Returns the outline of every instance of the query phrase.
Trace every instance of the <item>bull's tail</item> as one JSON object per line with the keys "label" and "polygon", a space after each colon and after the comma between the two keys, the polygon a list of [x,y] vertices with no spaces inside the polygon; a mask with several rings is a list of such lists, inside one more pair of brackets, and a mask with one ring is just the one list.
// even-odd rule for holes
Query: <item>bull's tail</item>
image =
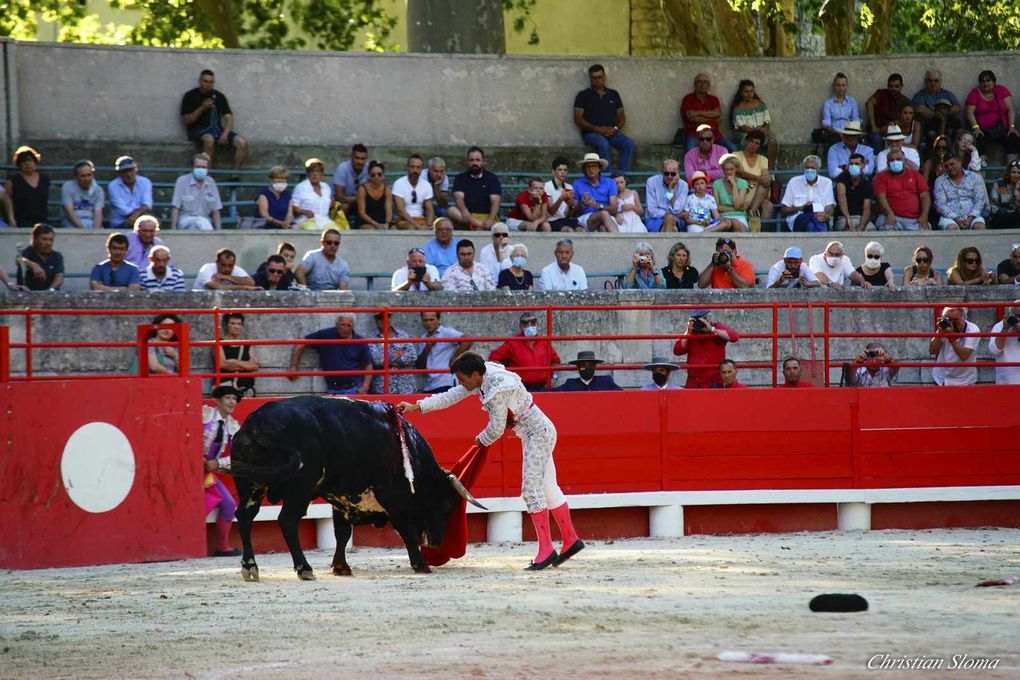
{"label": "bull's tail", "polygon": [[249,477],[268,482],[282,481],[300,470],[302,466],[301,458],[297,450],[292,450],[288,459],[279,465],[258,465],[232,459],[229,470],[223,470],[236,477]]}

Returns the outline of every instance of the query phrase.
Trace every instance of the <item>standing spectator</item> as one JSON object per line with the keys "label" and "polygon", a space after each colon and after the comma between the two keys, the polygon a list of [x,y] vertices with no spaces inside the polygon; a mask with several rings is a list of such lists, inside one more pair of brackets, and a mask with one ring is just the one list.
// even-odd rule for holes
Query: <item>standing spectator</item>
{"label": "standing spectator", "polygon": [[790,247],[785,250],[783,258],[775,263],[770,269],[765,288],[815,288],[821,285],[814,273],[803,260],[802,251],[797,247]]}
{"label": "standing spectator", "polygon": [[520,332],[512,338],[492,351],[488,360],[502,364],[519,375],[527,390],[532,392],[545,390],[550,377],[549,367],[561,364],[560,358],[548,339],[535,340],[538,333],[538,319],[534,312],[526,311],[520,317]]}
{"label": "standing spectator", "polygon": [[435,235],[433,239],[427,242],[424,247],[425,256],[427,261],[435,266],[441,277],[449,266],[457,262],[457,247],[452,238],[453,232],[453,225],[449,218],[437,218],[433,226]]}
{"label": "standing spectator", "polygon": [[231,249],[221,248],[216,253],[216,257],[214,262],[204,264],[199,270],[193,284],[193,290],[258,290],[253,280],[244,269],[236,264],[236,255]]}
{"label": "standing spectator", "polygon": [[[177,347],[170,345],[159,345],[147,344],[147,367],[150,375],[173,374],[178,373],[179,357],[179,352]],[[181,318],[173,314],[161,314],[152,319],[151,324],[166,327],[149,331],[148,340],[163,343],[177,342],[178,338],[170,325],[183,322]],[[138,372],[137,357],[134,357],[130,371],[133,375]]]}
{"label": "standing spectator", "polygon": [[417,154],[412,154],[407,161],[407,174],[394,182],[391,191],[395,204],[396,212],[395,226],[399,229],[422,228],[433,223],[435,217],[433,205],[433,192],[432,185],[421,177],[424,166],[424,158]]}
{"label": "standing spectator", "polygon": [[368,180],[357,187],[356,192],[356,226],[361,229],[388,229],[393,219],[393,200],[392,189],[384,181],[385,165],[374,160],[369,162],[368,169]]}
{"label": "standing spectator", "polygon": [[[823,104],[822,111],[822,126],[819,138],[813,139],[814,142],[829,145],[839,142],[848,124],[854,123],[859,131],[861,116],[857,101],[853,97],[847,96],[848,80],[845,74],[838,72],[834,77],[832,82],[833,96],[829,97]],[[836,173],[829,172],[830,177],[834,177]]]}
{"label": "standing spectator", "polygon": [[618,231],[622,233],[647,233],[647,229],[641,219],[645,212],[639,196],[635,190],[627,188],[627,178],[621,173],[615,172],[610,176],[616,185],[618,196],[618,210],[615,218]]}
{"label": "standing spectator", "polygon": [[454,224],[473,230],[487,230],[497,221],[502,194],[502,187],[498,177],[486,169],[484,153],[480,147],[474,146],[468,150],[467,157],[468,170],[457,175],[454,180],[453,193],[455,205],[448,208],[448,215]]}
{"label": "standing spectator", "polygon": [[294,275],[288,270],[286,259],[277,253],[268,257],[266,262],[259,269],[253,277],[254,285],[264,290],[273,290],[277,291],[290,290],[295,282]]}
{"label": "standing spectator", "polygon": [[338,255],[341,239],[340,231],[333,228],[327,228],[322,233],[320,240],[320,248],[307,251],[295,272],[295,277],[299,284],[307,286],[311,290],[315,291],[328,290],[348,290],[350,269],[346,261]]}
{"label": "standing spectator", "polygon": [[989,70],[984,70],[978,76],[979,85],[970,91],[966,99],[966,117],[981,152],[987,154],[988,141],[1001,144],[1006,154],[1007,162],[1015,159],[1020,150],[1020,134],[1016,127],[1016,114],[1013,98],[1008,88],[998,85],[995,74]]}
{"label": "standing spectator", "polygon": [[688,185],[679,177],[679,167],[676,160],[667,159],[662,162],[660,174],[649,177],[646,183],[646,198],[647,206],[645,218],[646,229],[650,232],[678,232],[684,223],[682,215],[688,192]]}
{"label": "standing spectator", "polygon": [[[372,359],[367,344],[353,343],[331,343],[315,344],[310,347],[319,354],[321,371],[367,371],[372,369]],[[354,332],[355,320],[354,314],[345,313],[337,316],[335,326],[316,331],[305,336],[306,340],[360,340],[361,336]],[[371,383],[365,375],[350,375],[334,376],[325,376],[326,389],[327,394],[338,395],[367,394]],[[301,357],[307,346],[299,343],[293,347],[288,370],[295,374],[299,369]],[[293,382],[298,379],[298,375],[291,375],[287,378]]]}
{"label": "standing spectator", "polygon": [[18,167],[18,172],[9,175],[4,187],[3,198],[6,211],[8,226],[12,228],[22,227],[27,228],[38,223],[45,223],[47,219],[47,205],[50,183],[49,176],[38,172],[37,167],[41,160],[41,154],[30,146],[21,146],[13,153],[13,163]]}
{"label": "standing spectator", "polygon": [[228,313],[223,316],[222,323],[224,334],[218,347],[220,378],[217,385],[232,385],[246,397],[256,397],[255,377],[242,375],[255,373],[260,367],[252,345],[242,343],[245,325],[245,316],[240,313]]}
{"label": "standing spectator", "polygon": [[309,158],[305,162],[306,179],[297,184],[293,191],[291,199],[292,210],[295,217],[294,225],[301,229],[322,229],[337,228],[330,214],[333,201],[331,188],[323,181],[324,167],[323,161],[317,158]]}
{"label": "standing spectator", "polygon": [[457,244],[458,264],[451,265],[442,276],[441,280],[444,290],[459,292],[482,291],[494,290],[495,286],[488,268],[482,264],[474,262],[475,245],[468,239],[460,239]]}
{"label": "standing spectator", "polygon": [[670,249],[667,260],[667,264],[662,270],[667,289],[692,289],[698,284],[699,274],[697,269],[690,264],[690,250],[681,242],[677,242]]}
{"label": "standing spectator", "polygon": [[874,182],[873,190],[878,202],[880,212],[875,221],[880,230],[914,231],[930,228],[928,218],[931,201],[929,188],[923,177],[915,170],[906,167],[902,150],[891,150],[889,154],[889,169],[879,173]]}
{"label": "standing spectator", "polygon": [[787,185],[782,201],[782,214],[786,216],[787,225],[790,231],[805,232],[821,232],[828,231],[829,223],[836,204],[832,182],[829,178],[819,175],[821,160],[817,155],[808,155],[802,160],[803,174],[791,178]]}
{"label": "standing spectator", "polygon": [[294,216],[291,202],[292,198],[292,192],[288,187],[289,170],[281,166],[274,166],[268,171],[269,186],[261,189],[256,199],[257,218],[263,220],[266,228],[273,228],[288,229],[293,226]]}
{"label": "standing spectator", "polygon": [[890,264],[883,261],[884,248],[879,242],[871,241],[865,247],[865,259],[863,264],[857,267],[855,271],[863,278],[859,283],[855,278],[852,282],[868,290],[877,287],[885,286],[891,291],[895,291],[894,272]]}
{"label": "standing spectator", "polygon": [[877,89],[866,102],[869,127],[869,144],[874,150],[879,148],[890,124],[894,124],[900,108],[909,101],[902,93],[903,81],[902,76],[896,72],[887,77],[887,89]]}
{"label": "standing spectator", "polygon": [[[683,97],[680,107],[680,117],[684,127],[685,135],[685,149],[689,152],[695,147],[700,145],[700,137],[703,129],[706,125],[711,132],[713,144],[720,145],[728,151],[733,152],[735,148],[721,133],[719,129],[719,122],[721,118],[721,103],[719,99],[709,93],[711,86],[711,79],[706,73],[698,73],[694,79],[694,90]],[[688,170],[686,175],[692,174]]]}
{"label": "standing spectator", "polygon": [[[749,182],[737,175],[740,171],[737,156],[730,154],[720,160],[723,177],[713,182],[713,197],[716,201],[721,218],[725,218],[732,223],[739,223],[746,230],[748,226],[747,210],[752,204],[754,194],[751,190]],[[770,202],[766,201],[767,208],[765,212],[771,214],[772,206]],[[760,214],[756,213],[757,223],[760,231]]]}
{"label": "standing spectator", "polygon": [[156,235],[159,230],[159,221],[155,216],[145,214],[138,217],[133,224],[133,230],[126,234],[129,243],[129,247],[126,259],[134,264],[141,270],[145,269],[148,265],[150,252],[156,245],[164,245],[162,240]]}
{"label": "standing spectator", "polygon": [[[990,331],[994,335],[988,339],[988,350],[997,362],[1020,363],[1020,311],[1019,300],[1014,300],[1013,306],[1005,308],[1003,319],[994,324]],[[1002,385],[1020,385],[1020,366],[1000,366],[995,368],[995,383]]]}
{"label": "standing spectator", "polygon": [[76,179],[64,183],[61,192],[61,201],[64,212],[63,224],[64,228],[98,229],[103,227],[104,191],[94,179],[95,167],[91,160],[80,160],[72,167]]}
{"label": "standing spectator", "polygon": [[579,222],[589,232],[601,231],[616,232],[618,227],[614,218],[618,210],[618,201],[617,188],[614,181],[602,175],[602,171],[607,167],[608,162],[596,154],[588,153],[578,164],[581,168],[584,176],[572,184],[580,213]]}
{"label": "standing spectator", "polygon": [[963,248],[959,251],[954,265],[947,270],[947,280],[949,285],[990,285],[995,283],[996,278],[993,272],[985,270],[982,264],[982,258],[978,248],[971,246]]}
{"label": "standing spectator", "polygon": [[715,198],[707,192],[708,177],[700,171],[696,171],[690,178],[692,193],[688,194],[684,204],[683,217],[687,232],[694,233],[720,231],[746,231],[745,225],[738,220],[732,220],[728,218],[721,218]]}
{"label": "standing spectator", "polygon": [[718,385],[718,372],[715,367],[726,357],[726,344],[739,342],[739,336],[734,330],[723,324],[714,322],[711,311],[706,309],[692,310],[686,328],[684,336],[677,340],[672,353],[677,356],[687,356],[687,389],[708,388]]}
{"label": "standing spectator", "polygon": [[605,391],[617,391],[623,389],[615,383],[612,376],[596,376],[597,365],[605,362],[597,357],[594,351],[586,350],[578,352],[577,359],[567,362],[576,366],[578,371],[578,377],[565,380],[563,384],[555,388],[554,391],[571,392]]}
{"label": "standing spectator", "polygon": [[881,344],[874,342],[869,342],[864,351],[857,355],[854,362],[855,368],[846,372],[848,386],[869,388],[874,387],[892,387],[896,382],[899,366],[891,366],[893,359]]}
{"label": "standing spectator", "polygon": [[666,288],[664,276],[660,270],[656,268],[654,253],[651,245],[645,242],[639,242],[634,249],[630,270],[624,273],[622,288],[627,289],[662,289]]}
{"label": "standing spectator", "polygon": [[442,286],[437,268],[426,261],[425,251],[420,248],[413,248],[408,251],[406,264],[394,272],[391,278],[391,292],[410,291],[422,292],[442,290]]}
{"label": "standing spectator", "polygon": [[[975,324],[966,320],[966,310],[958,307],[944,307],[935,329],[935,333],[929,344],[929,352],[934,358],[935,363],[949,363],[958,364],[972,361],[980,340],[975,334],[980,332],[980,328]],[[932,371],[933,382],[940,386],[950,386],[973,385],[977,383],[978,369],[974,366],[933,366]],[[957,334],[969,334],[963,338]]]}
{"label": "standing spectator", "polygon": [[744,389],[749,387],[738,381],[738,373],[736,363],[729,359],[725,359],[719,363],[719,374],[720,384],[712,386],[724,389]]}
{"label": "standing spectator", "polygon": [[991,229],[1011,229],[1020,228],[1020,160],[1014,160],[1009,162],[1000,181],[995,183],[990,192],[992,212],[988,225]]}
{"label": "standing spectator", "polygon": [[55,231],[51,225],[40,223],[33,226],[31,244],[22,251],[17,259],[17,284],[22,285],[32,291],[59,290],[64,280],[64,263],[62,254],[54,249]]}
{"label": "standing spectator", "polygon": [[651,376],[652,383],[644,385],[640,389],[644,391],[661,390],[675,390],[682,389],[680,386],[670,383],[670,379],[673,373],[681,368],[678,365],[671,362],[666,358],[662,357],[653,357],[652,362],[643,366],[642,369],[651,372]]}
{"label": "standing spectator", "polygon": [[846,170],[838,176],[835,182],[835,197],[837,208],[837,216],[834,222],[834,231],[863,231],[876,229],[871,221],[874,195],[871,181],[866,176],[866,160],[862,154],[856,153],[850,156]]}
{"label": "standing spectator", "polygon": [[827,173],[830,178],[835,179],[848,168],[850,158],[856,153],[864,158],[863,172],[864,176],[870,178],[875,173],[875,165],[874,150],[870,147],[859,143],[862,132],[860,122],[852,121],[839,130],[841,140],[832,145],[827,152]]}
{"label": "standing spectator", "polygon": [[115,166],[116,177],[108,184],[108,196],[111,207],[110,222],[111,228],[118,229],[127,224],[132,226],[137,218],[152,211],[153,205],[152,183],[149,179],[138,174],[138,166],[131,156],[121,156],[116,159]]}
{"label": "standing spectator", "polygon": [[[727,147],[715,142],[715,134],[712,128],[706,124],[702,124],[697,129],[697,144],[686,152],[684,156],[684,172],[688,182],[695,173],[700,171],[706,175],[710,183],[722,177],[722,172],[719,162],[723,156],[727,154]],[[724,137],[722,141],[727,141]]]}
{"label": "standing spectator", "polygon": [[171,229],[220,230],[222,204],[215,180],[208,175],[210,157],[203,152],[194,156],[191,173],[177,177],[171,201]]}
{"label": "standing spectator", "polygon": [[107,237],[106,246],[108,258],[94,266],[90,275],[90,290],[98,291],[138,290],[141,288],[140,272],[137,266],[125,260],[128,249],[128,240],[124,235],[116,232]]}
{"label": "standing spectator", "polygon": [[606,75],[604,67],[599,64],[593,64],[588,70],[591,85],[577,94],[574,101],[574,123],[579,129],[584,143],[595,148],[600,158],[611,159],[611,146],[617,149],[619,154],[617,168],[623,172],[630,172],[635,148],[634,142],[622,132],[626,124],[626,115],[620,94],[615,90],[606,87]]}
{"label": "standing spectator", "polygon": [[539,288],[544,291],[565,290],[588,290],[588,283],[585,271],[581,266],[572,262],[574,254],[573,242],[569,239],[563,239],[558,241],[554,252],[555,260],[548,265],[542,270],[539,284]]}
{"label": "standing spectator", "polygon": [[575,210],[577,204],[573,196],[573,187],[566,180],[568,174],[569,160],[563,156],[557,156],[552,162],[552,178],[544,184],[544,190],[549,199],[547,209],[551,231],[584,231],[577,219],[570,216]]}
{"label": "standing spectator", "polygon": [[802,368],[798,359],[791,356],[784,359],[782,366],[784,380],[783,384],[777,386],[781,388],[815,388],[814,384],[801,380],[802,374]]}
{"label": "standing spectator", "polygon": [[934,182],[934,204],[940,215],[939,228],[947,230],[958,229],[985,229],[985,220],[982,214],[987,208],[988,195],[983,180],[979,174],[964,170],[958,154],[950,152],[943,156],[943,162],[946,172]]}
{"label": "standing spectator", "polygon": [[527,265],[528,251],[526,245],[518,243],[508,247],[511,265],[500,272],[497,282],[497,289],[510,291],[525,290],[532,290],[534,286],[533,273],[523,268]]}
{"label": "standing spectator", "polygon": [[[417,358],[417,345],[413,343],[392,341],[396,339],[405,339],[410,337],[406,332],[394,326],[390,316],[389,327],[387,334],[388,343],[374,343],[368,346],[374,370],[393,369],[409,369],[415,366]],[[407,394],[414,393],[416,389],[414,374],[390,374],[388,382],[388,394]],[[382,394],[387,393],[384,387],[385,379],[381,373],[371,376],[370,394]],[[380,311],[374,314],[376,329],[368,338],[384,338],[385,313]]]}
{"label": "standing spectator", "polygon": [[432,187],[435,206],[435,212],[437,216],[445,217],[450,199],[450,186],[449,177],[446,171],[447,167],[445,160],[440,157],[434,157],[429,160],[428,171],[428,178]]}
{"label": "standing spectator", "polygon": [[500,272],[511,266],[509,247],[508,243],[509,233],[508,225],[498,221],[492,226],[491,237],[492,242],[481,249],[478,259],[481,264],[485,265],[493,279],[493,284],[498,285]]}
{"label": "standing spectator", "polygon": [[[759,130],[753,130],[746,135],[743,149],[732,155],[738,163],[737,176],[747,181],[750,200],[749,210],[754,217],[769,220],[773,215],[772,186],[773,179],[769,172],[770,163],[769,159],[757,153],[766,138],[765,134]],[[727,156],[720,160],[721,165],[725,163]],[[725,165],[723,169],[725,175]]]}
{"label": "standing spectator", "polygon": [[469,350],[473,344],[469,341],[456,341],[464,335],[458,330],[441,324],[441,311],[426,311],[419,314],[425,333],[420,336],[431,341],[420,344],[416,364],[417,368],[435,371],[424,376],[423,391],[427,393],[438,393],[447,391],[454,386],[455,380],[449,369],[454,358]]}
{"label": "standing spectator", "polygon": [[217,403],[215,408],[206,405],[202,405],[203,447],[205,476],[203,484],[205,491],[205,515],[216,507],[217,513],[216,521],[218,546],[213,555],[220,557],[232,557],[240,555],[240,551],[230,545],[229,538],[237,506],[229,490],[215,474],[220,469],[229,470],[230,462],[229,453],[233,437],[241,427],[232,414],[243,395],[240,391],[230,386],[224,385],[214,388],[211,396]]}
{"label": "standing spectator", "polygon": [[169,248],[164,245],[157,245],[150,249],[147,259],[149,264],[140,272],[140,280],[141,288],[147,292],[182,292],[186,290],[183,272],[179,269],[172,267],[170,263],[171,255]]}
{"label": "standing spectator", "polygon": [[942,136],[952,138],[961,126],[961,106],[955,94],[941,87],[942,75],[940,71],[930,68],[924,75],[924,87],[913,96],[912,100],[915,116],[922,122],[922,144],[930,146],[937,137]]}
{"label": "standing spectator", "polygon": [[887,126],[888,133],[886,137],[887,147],[877,154],[875,163],[876,171],[881,172],[887,170],[889,155],[895,151],[902,152],[906,167],[913,170],[921,170],[920,156],[917,150],[904,145],[906,137],[896,123]]}
{"label": "standing spectator", "polygon": [[515,231],[535,231],[550,232],[552,228],[548,220],[548,212],[549,197],[545,192],[542,180],[538,178],[529,178],[527,189],[519,193],[506,221],[506,226]]}
{"label": "standing spectator", "polygon": [[755,288],[756,280],[753,264],[738,255],[735,242],[729,238],[720,238],[716,241],[715,249],[710,262],[701,273],[699,279],[699,288],[727,289],[740,288]]}
{"label": "standing spectator", "polygon": [[242,166],[248,146],[247,140],[234,131],[234,118],[226,96],[214,88],[215,84],[215,76],[211,70],[205,69],[200,74],[198,87],[186,92],[181,100],[180,113],[189,140],[202,145],[203,150],[211,164],[217,146],[234,149],[233,168],[236,173]]}
{"label": "standing spectator", "polygon": [[844,245],[838,241],[832,241],[827,244],[824,252],[812,256],[809,261],[808,266],[820,284],[840,291],[852,283],[862,286],[863,278],[860,273],[856,272],[849,257],[845,255]]}
{"label": "standing spectator", "polygon": [[766,150],[769,166],[775,167],[777,152],[777,142],[770,128],[771,117],[768,107],[763,100],[758,97],[753,81],[746,79],[740,81],[732,103],[730,111],[731,121],[734,132],[734,141],[738,147],[744,146],[745,137],[752,132],[757,132],[761,134],[761,143],[766,143]]}
{"label": "standing spectator", "polygon": [[338,164],[334,172],[332,180],[332,191],[336,201],[342,204],[344,212],[353,217],[355,213],[356,192],[358,187],[365,183],[368,177],[368,149],[363,143],[357,143],[352,146],[350,158]]}
{"label": "standing spectator", "polygon": [[944,285],[941,273],[934,269],[933,254],[932,250],[926,246],[919,246],[913,253],[913,264],[904,269],[902,286],[915,286]]}
{"label": "standing spectator", "polygon": [[1010,254],[1008,258],[1001,261],[997,267],[997,279],[999,284],[1006,285],[1015,284],[1020,285],[1020,243],[1015,243],[1011,245]]}

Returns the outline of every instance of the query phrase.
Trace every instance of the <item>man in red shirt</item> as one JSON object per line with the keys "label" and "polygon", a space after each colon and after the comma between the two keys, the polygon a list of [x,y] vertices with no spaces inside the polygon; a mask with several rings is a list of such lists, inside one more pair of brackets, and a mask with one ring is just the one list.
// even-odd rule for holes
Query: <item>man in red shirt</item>
{"label": "man in red shirt", "polygon": [[738,342],[739,336],[733,329],[712,320],[710,309],[692,310],[685,334],[674,344],[673,354],[679,356],[687,355],[687,375],[686,388],[709,388],[721,384],[717,367],[722,360],[726,358],[726,344],[730,342]]}
{"label": "man in red shirt", "polygon": [[737,255],[735,242],[729,238],[719,238],[716,242],[715,251],[710,262],[700,274],[698,284],[699,288],[727,289],[742,288],[755,288],[756,280],[753,264]]}
{"label": "man in red shirt", "polygon": [[694,91],[683,97],[680,108],[680,116],[686,135],[685,150],[689,151],[698,145],[698,127],[703,124],[709,125],[712,129],[715,137],[714,142],[724,147],[731,152],[736,151],[731,142],[721,135],[719,128],[719,121],[721,117],[721,104],[719,99],[708,93],[712,82],[706,73],[700,73],[695,76],[694,83]]}
{"label": "man in red shirt", "polygon": [[522,381],[529,392],[544,390],[550,377],[549,366],[561,364],[560,358],[548,339],[536,340],[538,329],[538,320],[534,312],[526,311],[520,317],[520,333],[491,352],[488,360],[502,364],[519,375]]}
{"label": "man in red shirt", "polygon": [[737,368],[735,362],[726,358],[719,364],[719,371],[721,383],[718,387],[725,389],[739,389],[748,388],[748,386],[738,381],[737,376]]}
{"label": "man in red shirt", "polygon": [[778,386],[782,388],[812,388],[816,387],[812,383],[801,381],[802,368],[798,359],[791,356],[783,360],[783,367],[784,383]]}
{"label": "man in red shirt", "polygon": [[888,152],[888,169],[878,174],[873,183],[873,193],[879,204],[879,214],[874,220],[880,230],[914,231],[930,228],[928,218],[931,201],[929,188],[924,178],[918,171],[906,167],[904,153],[899,149],[893,149]]}
{"label": "man in red shirt", "polygon": [[909,99],[902,94],[903,80],[901,74],[894,73],[889,76],[886,89],[877,89],[865,104],[869,126],[868,143],[876,152],[882,147],[882,142],[889,125],[898,119],[899,112],[903,105],[911,103]]}

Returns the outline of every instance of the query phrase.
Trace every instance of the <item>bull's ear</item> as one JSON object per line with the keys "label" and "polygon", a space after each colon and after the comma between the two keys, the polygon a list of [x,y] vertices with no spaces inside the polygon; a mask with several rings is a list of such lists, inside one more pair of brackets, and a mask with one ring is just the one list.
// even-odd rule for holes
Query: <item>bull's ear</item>
{"label": "bull's ear", "polygon": [[451,484],[458,494],[473,505],[483,510],[487,510],[487,508],[476,500],[464,486],[456,476],[452,474],[448,474],[448,478]]}

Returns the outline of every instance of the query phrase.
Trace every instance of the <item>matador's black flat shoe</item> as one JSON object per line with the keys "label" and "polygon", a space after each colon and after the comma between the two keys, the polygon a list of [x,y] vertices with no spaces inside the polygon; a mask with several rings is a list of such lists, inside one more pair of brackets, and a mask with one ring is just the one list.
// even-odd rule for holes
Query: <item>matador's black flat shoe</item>
{"label": "matador's black flat shoe", "polygon": [[553,550],[549,557],[539,562],[532,562],[524,570],[533,571],[542,570],[557,563],[559,556],[557,552]]}
{"label": "matador's black flat shoe", "polygon": [[581,539],[577,539],[573,544],[562,553],[555,563],[555,566],[559,566],[586,547]]}

